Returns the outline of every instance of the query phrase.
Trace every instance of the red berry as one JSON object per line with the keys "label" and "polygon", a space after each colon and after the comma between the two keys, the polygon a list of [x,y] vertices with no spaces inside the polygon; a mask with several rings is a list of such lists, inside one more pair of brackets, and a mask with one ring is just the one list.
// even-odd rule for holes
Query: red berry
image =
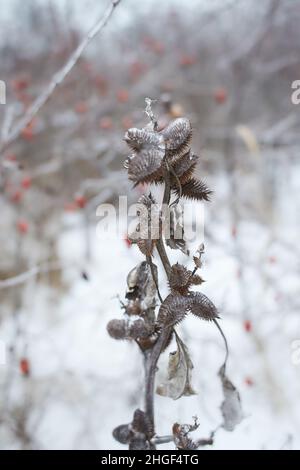
{"label": "red berry", "polygon": [[97,87],[101,95],[106,95],[109,87],[108,86],[108,82],[106,78],[101,75],[97,75],[94,79],[95,86]]}
{"label": "red berry", "polygon": [[122,125],[123,129],[127,130],[128,129],[132,127],[133,127],[133,122],[132,118],[128,115],[127,115],[122,118]]}
{"label": "red berry", "polygon": [[85,101],[82,101],[78,102],[75,106],[75,112],[79,114],[85,114],[88,110],[88,106]]}
{"label": "red berry", "polygon": [[24,140],[28,140],[27,141],[33,140],[34,136],[32,128],[28,127],[27,127],[25,128],[21,131],[22,138],[23,136]]}
{"label": "red berry", "polygon": [[182,67],[186,67],[194,65],[197,61],[196,57],[188,54],[183,54],[180,58],[180,64]]}
{"label": "red berry", "polygon": [[105,130],[109,130],[111,129],[113,124],[112,123],[112,119],[109,117],[102,117],[99,124],[101,129]]}
{"label": "red berry", "polygon": [[16,162],[17,160],[17,156],[15,154],[11,153],[12,154],[8,154],[5,158],[7,159],[5,160]]}
{"label": "red berry", "polygon": [[217,88],[214,93],[214,97],[215,101],[219,104],[224,104],[222,103],[226,102],[228,96],[227,91],[225,88]]}
{"label": "red berry", "polygon": [[236,226],[232,226],[231,230],[231,234],[233,238],[236,238],[237,234],[237,230]]}
{"label": "red berry", "polygon": [[75,203],[66,203],[64,206],[64,210],[67,212],[72,212],[76,211],[78,207],[77,206]]}
{"label": "red berry", "polygon": [[132,244],[132,243],[128,237],[127,235],[124,240],[128,248],[130,248]]}
{"label": "red berry", "polygon": [[165,49],[164,44],[158,41],[154,41],[152,45],[152,49],[156,54],[161,55],[165,52]]}
{"label": "red berry", "polygon": [[81,66],[83,70],[89,74],[93,72],[93,64],[91,62],[85,61],[81,63]]}
{"label": "red berry", "polygon": [[77,206],[77,207],[81,208],[81,209],[85,207],[87,203],[87,199],[83,196],[76,196],[75,198],[75,202]]}
{"label": "red berry", "polygon": [[16,190],[12,195],[11,197],[11,201],[15,203],[19,203],[22,199],[23,195],[21,191],[20,190]]}
{"label": "red berry", "polygon": [[21,181],[21,186],[25,189],[29,189],[31,187],[32,181],[30,177],[28,176],[24,177],[23,178]]}
{"label": "red berry", "polygon": [[27,358],[21,358],[19,364],[20,369],[21,373],[25,376],[28,376],[30,373],[30,364]]}
{"label": "red berry", "polygon": [[245,380],[245,384],[249,386],[253,386],[254,384],[254,383],[251,377],[246,377]]}
{"label": "red berry", "polygon": [[275,256],[270,256],[268,259],[269,263],[273,264],[277,262],[277,260]]}
{"label": "red berry", "polygon": [[146,71],[147,67],[145,64],[139,61],[134,61],[130,66],[130,73],[131,79],[135,80],[137,79]]}
{"label": "red berry", "polygon": [[120,103],[124,103],[128,101],[129,98],[129,94],[127,90],[125,89],[119,89],[117,92],[117,99]]}
{"label": "red berry", "polygon": [[21,133],[22,137],[26,140],[32,140],[34,137],[34,129],[36,125],[36,120],[34,117],[29,123],[22,131]]}
{"label": "red berry", "polygon": [[28,224],[25,220],[21,220],[17,222],[17,230],[18,230],[20,234],[25,234],[27,233],[29,228]]}
{"label": "red berry", "polygon": [[251,332],[252,330],[252,324],[250,320],[245,320],[244,323],[244,328],[246,332]]}
{"label": "red berry", "polygon": [[28,80],[25,78],[20,78],[12,81],[12,87],[14,90],[15,91],[22,91],[28,88],[29,84],[29,80]]}

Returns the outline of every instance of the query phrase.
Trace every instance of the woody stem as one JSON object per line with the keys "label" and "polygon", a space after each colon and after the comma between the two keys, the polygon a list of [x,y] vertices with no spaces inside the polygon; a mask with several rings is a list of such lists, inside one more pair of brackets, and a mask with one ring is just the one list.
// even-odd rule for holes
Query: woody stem
{"label": "woody stem", "polygon": [[[155,376],[157,368],[157,363],[161,353],[165,346],[169,338],[172,331],[172,327],[165,327],[161,332],[155,344],[149,352],[145,354],[145,370],[146,374],[145,379],[146,383],[145,392],[145,411],[153,430],[153,435],[155,434],[154,429],[155,429],[154,410],[154,396]],[[171,267],[171,265],[166,252],[162,237],[161,235],[157,243],[157,250],[167,276],[169,278]],[[170,177],[169,172],[166,172],[165,177],[165,186],[163,200],[163,204],[169,204],[170,198]]]}

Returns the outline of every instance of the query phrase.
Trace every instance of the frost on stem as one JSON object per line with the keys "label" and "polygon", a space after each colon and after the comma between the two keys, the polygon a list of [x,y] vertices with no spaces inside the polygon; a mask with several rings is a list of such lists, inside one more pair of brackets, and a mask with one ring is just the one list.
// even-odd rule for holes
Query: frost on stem
{"label": "frost on stem", "polygon": [[[137,409],[131,422],[117,427],[113,432],[114,437],[121,443],[129,445],[129,449],[154,449],[156,444],[167,441],[165,437],[159,437],[155,428],[154,405],[155,377],[160,356],[175,338],[176,349],[169,354],[168,368],[165,381],[157,388],[157,393],[176,400],[185,395],[195,394],[192,384],[192,376],[193,364],[187,347],[180,338],[175,328],[188,314],[192,314],[198,318],[215,324],[222,336],[226,347],[226,358],[219,374],[224,395],[224,401],[221,406],[224,422],[219,426],[231,432],[241,419],[240,397],[235,387],[225,374],[228,351],[227,341],[218,321],[219,313],[212,301],[205,295],[197,290],[204,281],[197,271],[202,268],[203,243],[192,258],[193,271],[180,263],[170,264],[165,246],[189,254],[184,237],[184,227],[178,212],[178,202],[183,198],[208,202],[211,192],[203,181],[193,176],[200,158],[191,151],[192,126],[188,118],[179,118],[172,121],[162,130],[158,130],[157,120],[152,109],[153,100],[147,98],[145,112],[151,123],[142,129],[134,128],[128,129],[124,138],[131,152],[124,164],[130,180],[136,185],[140,183],[164,184],[164,193],[161,205],[155,201],[151,193],[145,194],[139,199],[137,215],[139,219],[135,232],[127,237],[139,247],[144,260],[131,270],[127,278],[127,289],[125,302],[121,304],[124,312],[123,319],[114,319],[109,322],[107,329],[112,338],[135,341],[144,357],[145,371],[145,382],[144,411]],[[214,430],[208,439],[192,440],[188,434],[199,427],[196,419],[194,425],[174,424],[172,433],[167,439],[174,442],[177,449],[193,449],[213,443]],[[168,280],[169,293],[164,300],[159,291],[158,269],[153,259],[156,253],[160,259]],[[169,221],[170,229],[167,235],[163,229],[165,221]],[[165,205],[169,209],[166,214]]]}

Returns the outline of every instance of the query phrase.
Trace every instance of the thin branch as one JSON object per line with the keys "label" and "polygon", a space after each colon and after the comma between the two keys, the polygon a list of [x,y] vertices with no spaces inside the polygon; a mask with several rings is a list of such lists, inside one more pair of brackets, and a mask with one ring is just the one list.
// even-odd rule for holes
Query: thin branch
{"label": "thin branch", "polygon": [[10,278],[2,280],[0,280],[0,289],[3,289],[16,286],[25,283],[29,279],[37,275],[38,274],[61,270],[66,267],[66,266],[59,262],[49,262],[39,266],[35,266],[27,271]]}
{"label": "thin branch", "polygon": [[154,445],[164,444],[166,443],[173,442],[174,440],[174,436],[172,435],[168,435],[166,436],[159,436],[155,437],[152,441]]}
{"label": "thin branch", "polygon": [[22,131],[32,120],[49,99],[59,85],[61,85],[67,76],[76,64],[89,44],[102,29],[106,26],[114,11],[121,1],[122,0],[112,0],[102,16],[97,21],[72,54],[64,66],[55,74],[50,82],[43,92],[39,95],[27,110],[22,118],[16,123],[15,127],[10,131],[0,147],[0,154],[14,141],[19,137]]}

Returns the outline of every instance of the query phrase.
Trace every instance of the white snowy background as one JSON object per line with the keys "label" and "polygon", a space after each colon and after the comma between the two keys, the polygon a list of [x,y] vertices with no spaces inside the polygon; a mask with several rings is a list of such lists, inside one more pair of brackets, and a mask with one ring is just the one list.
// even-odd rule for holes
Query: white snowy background
{"label": "white snowy background", "polygon": [[[43,185],[35,185],[34,181],[22,207],[31,227],[25,237],[15,236],[14,228],[20,209],[11,206],[11,201],[1,196],[1,232],[0,329],[1,351],[0,374],[0,449],[125,449],[112,438],[112,430],[119,424],[130,422],[135,409],[143,406],[143,366],[141,356],[135,344],[114,340],[107,335],[106,326],[109,320],[122,317],[119,299],[124,299],[127,273],[143,259],[136,247],[128,247],[125,240],[112,236],[103,242],[96,234],[98,220],[93,206],[87,219],[83,211],[51,213],[52,199],[45,198]],[[198,172],[214,191],[211,203],[205,204],[204,264],[201,273],[206,282],[201,290],[211,298],[220,311],[220,322],[229,343],[228,375],[240,392],[244,418],[233,432],[217,431],[212,449],[300,449],[300,368],[299,353],[300,327],[299,315],[300,271],[299,257],[300,209],[300,177],[299,142],[270,148],[262,143],[262,131],[277,136],[285,135],[285,127],[276,129],[278,121],[286,122],[286,115],[294,117],[288,130],[299,130],[299,109],[291,105],[289,83],[287,79],[286,97],[281,116],[275,114],[262,125],[254,113],[247,123],[248,134],[236,144],[234,168],[228,166],[224,149],[210,144],[210,126],[202,130],[205,117],[198,120],[195,110],[190,110],[192,96],[185,100],[185,89],[196,85],[192,75],[178,85],[180,102],[195,126],[194,139],[202,157]],[[174,401],[157,395],[155,404],[158,435],[170,434],[173,422],[190,423],[196,414],[200,424],[195,436],[206,437],[222,422],[220,407],[223,397],[218,372],[224,358],[224,344],[215,326],[189,316],[177,329],[188,346],[194,366],[192,384],[198,395]],[[116,157],[112,170],[102,174],[99,189],[93,197],[117,203],[113,196],[130,194],[131,202],[140,196],[127,185],[120,155],[126,157],[126,150],[121,141],[123,131],[118,129],[108,141],[118,140],[112,152]],[[128,1],[116,15],[105,41],[112,45],[115,31],[122,37],[120,27],[136,21],[132,8],[147,9],[158,3]],[[97,8],[95,2],[77,2],[72,12],[74,24],[80,20],[83,31],[93,22]],[[48,260],[49,246],[60,266],[58,278],[48,273],[33,275],[30,270]],[[1,0],[1,24],[19,23],[12,2]],[[71,128],[78,117],[65,111],[51,118]],[[139,85],[140,96],[147,96],[149,81],[155,89],[155,72]],[[42,229],[37,221],[34,229],[34,212],[51,214]],[[146,122],[142,112],[143,100],[126,103],[128,109],[140,102],[136,125]],[[169,256],[192,267],[192,261],[182,253],[172,251]],[[158,384],[166,369],[168,353],[161,357],[157,378]],[[232,123],[218,110],[218,123],[226,130]],[[72,148],[86,149],[82,135],[77,136]],[[26,375],[20,369],[20,361],[25,357],[31,371]],[[207,2],[193,1],[188,7],[208,9]],[[117,173],[120,178],[120,185],[113,180],[114,187],[102,188]],[[105,137],[99,133],[95,146],[99,150]],[[16,257],[22,260],[16,273],[12,268]],[[64,16],[67,2],[56,1]],[[25,271],[25,279],[7,282]],[[160,283],[165,285],[159,261]],[[34,175],[36,160],[28,167]],[[41,0],[37,3],[41,9],[47,4]],[[167,2],[180,9],[178,2]],[[45,128],[48,122],[46,118],[40,125]],[[160,448],[173,448],[170,443]],[[247,103],[255,111],[255,104]],[[35,174],[43,174],[43,168]]]}

